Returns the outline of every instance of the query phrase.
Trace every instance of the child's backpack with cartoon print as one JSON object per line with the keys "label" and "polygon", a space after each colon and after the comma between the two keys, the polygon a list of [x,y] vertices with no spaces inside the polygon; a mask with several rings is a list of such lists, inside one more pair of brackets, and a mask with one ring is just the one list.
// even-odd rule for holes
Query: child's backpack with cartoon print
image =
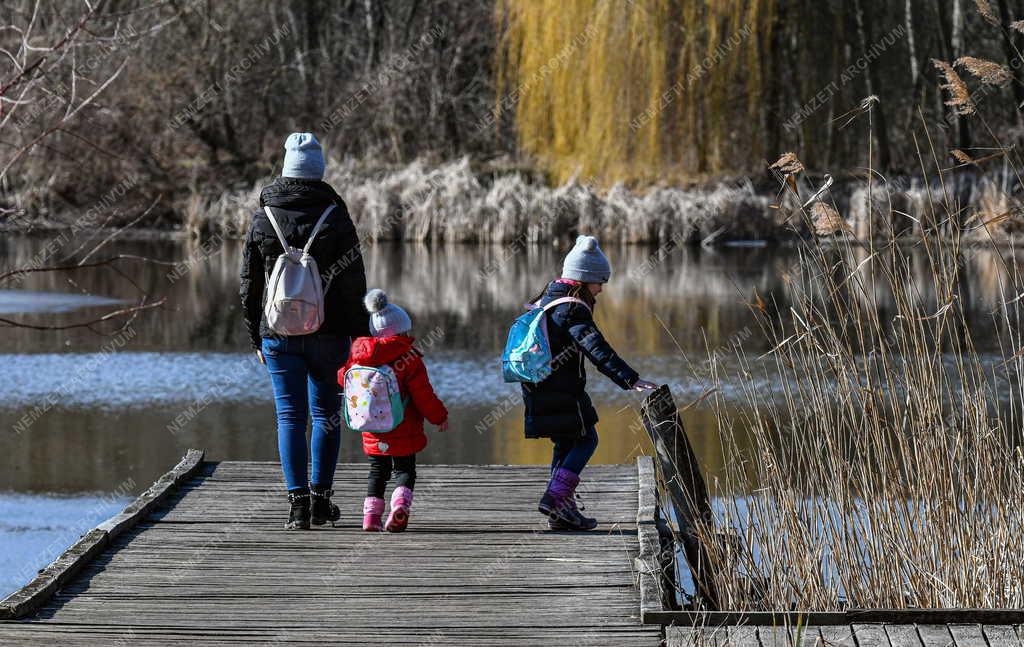
{"label": "child's backpack with cartoon print", "polygon": [[401,398],[397,376],[390,366],[384,365],[376,367],[356,365],[350,367],[344,374],[343,386],[345,403],[343,408],[346,425],[353,430],[363,432],[383,433],[394,430],[403,420],[406,403]]}

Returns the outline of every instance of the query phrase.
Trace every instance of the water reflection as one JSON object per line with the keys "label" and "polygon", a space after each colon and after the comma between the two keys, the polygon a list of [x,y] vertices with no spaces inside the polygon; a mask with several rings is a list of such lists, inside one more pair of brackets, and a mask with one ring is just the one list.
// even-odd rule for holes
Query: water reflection
{"label": "water reflection", "polygon": [[[6,456],[0,490],[73,492],[111,489],[128,477],[143,488],[192,446],[206,448],[211,459],[274,460],[276,455],[270,388],[264,370],[251,362],[239,312],[237,285],[240,243],[232,241],[214,247],[181,241],[116,241],[105,251],[187,262],[178,268],[127,264],[129,280],[104,267],[69,274],[26,274],[17,289],[90,295],[111,299],[137,300],[139,287],[153,297],[167,297],[167,308],[141,314],[122,345],[85,330],[49,331],[6,329],[0,345],[7,379],[0,386],[0,451]],[[502,384],[496,365],[509,323],[559,270],[563,249],[379,244],[366,249],[370,285],[382,287],[413,316],[417,336],[442,338],[427,350],[427,364],[440,393],[451,404],[453,434],[433,435],[424,462],[546,463],[550,445],[522,439],[521,407],[515,386]],[[696,399],[707,383],[703,361],[711,350],[728,357],[736,347],[753,356],[768,349],[748,310],[755,293],[785,308],[797,262],[794,251],[769,248],[712,250],[623,247],[607,249],[616,274],[597,305],[596,318],[609,339],[648,379],[670,382],[680,404]],[[625,462],[648,446],[635,418],[640,396],[619,391],[592,370],[591,380],[602,420],[597,462]],[[1002,296],[1000,282],[1006,271],[994,251],[980,249],[965,257],[962,267],[971,280],[964,295],[981,350],[996,348],[989,311]],[[712,478],[721,464],[721,452],[710,416],[700,405],[683,413],[692,438]],[[47,239],[6,236],[0,244],[0,262],[7,267],[31,265],[47,248]],[[73,312],[13,315],[34,322],[72,322],[104,311],[85,302]],[[931,288],[923,256],[917,255],[910,275],[925,295]],[[354,434],[343,443],[342,460],[362,460]],[[761,388],[780,388],[766,375]]]}

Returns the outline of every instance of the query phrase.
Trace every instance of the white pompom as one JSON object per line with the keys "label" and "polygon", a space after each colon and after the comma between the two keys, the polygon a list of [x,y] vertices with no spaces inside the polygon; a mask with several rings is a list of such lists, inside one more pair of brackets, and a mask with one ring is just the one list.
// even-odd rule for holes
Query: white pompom
{"label": "white pompom", "polygon": [[387,296],[383,290],[379,289],[372,289],[364,296],[364,305],[368,312],[372,314],[383,310],[388,304]]}

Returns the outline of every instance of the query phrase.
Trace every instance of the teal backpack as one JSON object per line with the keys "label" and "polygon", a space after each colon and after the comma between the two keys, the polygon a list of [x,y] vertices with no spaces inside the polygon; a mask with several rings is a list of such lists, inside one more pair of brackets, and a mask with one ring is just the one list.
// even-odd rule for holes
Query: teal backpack
{"label": "teal backpack", "polygon": [[538,383],[547,378],[552,372],[552,357],[547,328],[547,319],[545,315],[548,310],[563,303],[575,302],[587,307],[585,302],[575,297],[562,297],[554,300],[542,307],[537,303],[526,304],[528,311],[516,318],[511,327],[502,357],[502,374],[505,382]]}

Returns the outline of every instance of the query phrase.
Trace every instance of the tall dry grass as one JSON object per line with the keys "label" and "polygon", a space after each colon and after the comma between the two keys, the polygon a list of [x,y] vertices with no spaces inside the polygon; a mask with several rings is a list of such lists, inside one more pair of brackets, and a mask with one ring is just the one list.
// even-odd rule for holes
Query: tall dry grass
{"label": "tall dry grass", "polygon": [[[564,241],[582,230],[600,237],[603,243],[623,242],[632,243],[700,242],[710,236],[717,240],[760,238],[772,239],[791,235],[784,222],[788,214],[769,208],[773,196],[757,193],[750,182],[724,182],[701,188],[662,187],[638,193],[619,185],[604,193],[589,183],[573,179],[553,188],[520,172],[504,172],[492,177],[471,165],[468,157],[446,163],[433,166],[419,159],[408,166],[379,170],[351,161],[330,161],[325,178],[346,201],[359,232],[369,240],[438,241],[465,243],[535,244]],[[193,199],[189,205],[185,228],[197,235],[243,236],[251,214],[257,209],[259,188],[273,180],[267,177],[248,189],[228,191],[213,199]]]}
{"label": "tall dry grass", "polygon": [[[606,191],[575,178],[553,188],[519,170],[480,169],[465,158],[437,165],[420,160],[405,166],[381,168],[350,160],[329,162],[326,178],[346,201],[359,231],[367,240],[432,241],[521,245],[570,241],[581,230],[599,236],[603,243],[694,244],[756,239],[786,242],[808,236],[816,222],[805,222],[799,210],[803,202],[791,193],[778,197],[771,190],[757,189],[750,180],[726,181],[699,187],[661,186],[638,192],[619,184]],[[884,240],[895,234],[912,242],[927,221],[930,206],[948,193],[963,205],[963,217],[970,226],[963,231],[964,243],[1007,242],[1021,227],[1023,207],[1007,188],[1017,183],[1010,167],[975,172],[976,164],[967,164],[943,186],[934,178],[907,178],[874,187],[870,197],[862,181],[838,180],[830,190],[845,235],[864,240],[873,235]],[[243,237],[258,203],[259,188],[273,180],[269,176],[249,187],[229,189],[214,196],[193,196],[185,202],[184,227],[195,236]]]}
{"label": "tall dry grass", "polygon": [[[934,176],[938,187],[911,233],[914,247],[896,243],[906,233],[892,228],[872,231],[866,246],[828,242],[812,224],[830,210],[800,211],[813,234],[800,245],[801,264],[787,279],[787,306],[757,299],[751,311],[774,348],[757,358],[738,351],[739,369],[728,371],[712,356],[713,383],[739,385],[743,393],[743,407],[716,394],[709,398],[723,443],[725,474],[716,484],[718,527],[734,527],[744,548],[722,544],[711,527],[701,530],[714,565],[723,608],[763,610],[926,607],[1020,608],[1024,603],[1024,456],[1021,452],[1024,355],[1020,300],[1024,287],[1016,262],[1004,260],[999,281],[999,298],[986,331],[970,328],[965,311],[966,268],[974,249],[964,243],[979,233],[953,190],[956,182],[935,158],[921,174]],[[889,193],[884,181],[872,176],[870,218],[883,223],[903,219],[891,202],[874,200]],[[920,291],[912,279],[913,248],[923,249],[932,286]],[[998,337],[1000,358],[982,360],[972,339],[982,334]],[[798,171],[783,178],[786,190],[806,198],[814,189],[801,182]],[[757,388],[765,377],[782,380],[784,398]]]}

